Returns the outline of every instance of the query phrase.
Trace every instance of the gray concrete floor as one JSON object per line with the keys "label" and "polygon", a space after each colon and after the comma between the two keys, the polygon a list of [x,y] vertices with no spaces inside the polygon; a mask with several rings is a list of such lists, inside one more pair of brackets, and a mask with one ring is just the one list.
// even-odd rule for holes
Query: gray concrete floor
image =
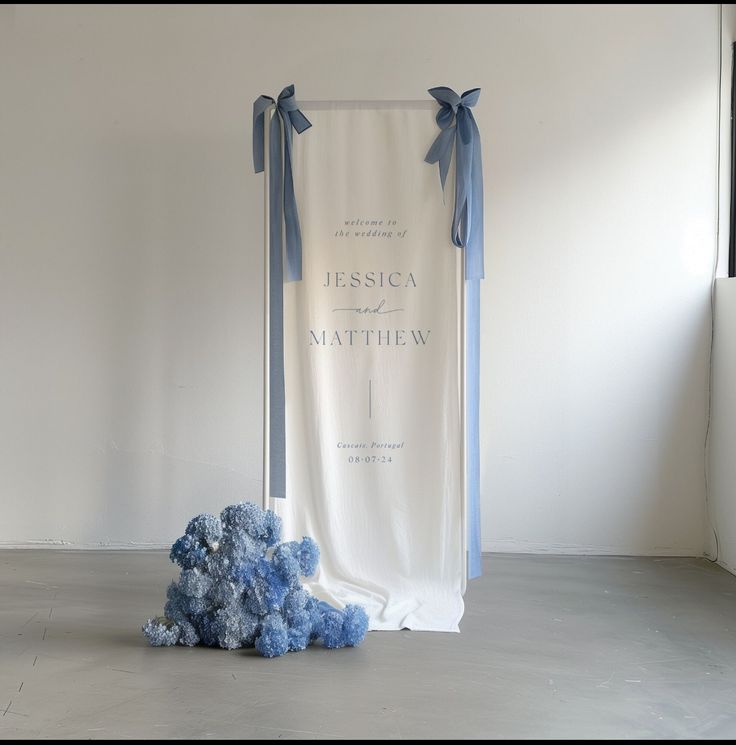
{"label": "gray concrete floor", "polygon": [[161,612],[166,585],[175,573],[164,552],[0,551],[0,738],[478,738],[633,738],[736,737],[736,578],[705,560],[589,557],[485,556],[485,576],[469,585],[461,634],[374,632],[359,649],[330,651],[315,647],[274,660],[261,659],[251,651],[148,647],[138,628],[147,617]]}

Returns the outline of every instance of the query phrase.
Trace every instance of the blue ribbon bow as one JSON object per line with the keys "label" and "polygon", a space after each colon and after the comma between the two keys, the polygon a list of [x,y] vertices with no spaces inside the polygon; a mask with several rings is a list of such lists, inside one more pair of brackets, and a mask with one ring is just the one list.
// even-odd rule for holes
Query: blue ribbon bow
{"label": "blue ribbon bow", "polygon": [[[276,116],[271,118],[269,152],[271,223],[278,225],[276,243],[271,243],[272,250],[281,251],[281,224],[282,214],[285,227],[287,267],[287,281],[299,281],[302,277],[302,242],[294,188],[292,168],[292,127],[299,135],[312,125],[298,108],[295,98],[295,85],[289,85],[282,90],[276,101],[270,96],[261,95],[253,104],[253,157],[255,173],[264,171],[264,127],[265,111],[272,105],[276,105]],[[284,143],[282,164],[282,132]]]}
{"label": "blue ribbon bow", "polygon": [[480,134],[471,109],[479,100],[480,88],[475,88],[464,92],[461,96],[448,87],[441,86],[429,89],[429,93],[439,102],[440,108],[436,116],[436,121],[441,130],[425,157],[425,161],[432,164],[438,163],[441,185],[444,192],[454,146],[456,162],[455,199],[451,235],[454,246],[465,248],[465,279],[481,279],[484,275],[483,244],[483,185]]}
{"label": "blue ribbon bow", "polygon": [[264,446],[269,448],[270,497],[285,497],[286,484],[285,401],[283,319],[283,284],[284,280],[282,226],[286,237],[286,251],[287,281],[298,281],[302,279],[302,242],[292,174],[292,128],[300,134],[312,125],[297,107],[294,85],[283,88],[276,101],[270,96],[260,95],[253,104],[253,158],[255,173],[264,171],[265,112],[274,104],[277,112],[270,118],[269,133],[269,303],[270,312],[269,335],[269,374],[270,390],[269,405],[270,439]]}

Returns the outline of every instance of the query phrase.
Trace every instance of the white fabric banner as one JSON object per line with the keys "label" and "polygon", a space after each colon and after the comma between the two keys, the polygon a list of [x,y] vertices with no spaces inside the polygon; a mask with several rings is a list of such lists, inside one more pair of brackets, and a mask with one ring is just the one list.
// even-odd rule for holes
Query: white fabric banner
{"label": "white fabric banner", "polygon": [[433,109],[367,104],[302,107],[314,126],[295,139],[294,174],[303,241],[303,280],[284,285],[287,499],[271,501],[274,508],[283,518],[286,539],[313,536],[321,548],[320,571],[310,584],[314,594],[339,607],[352,601],[366,606],[373,629],[456,631],[463,612],[463,445],[461,411],[461,251],[450,242],[452,196],[443,201],[436,168],[424,163],[424,154],[438,133]]}

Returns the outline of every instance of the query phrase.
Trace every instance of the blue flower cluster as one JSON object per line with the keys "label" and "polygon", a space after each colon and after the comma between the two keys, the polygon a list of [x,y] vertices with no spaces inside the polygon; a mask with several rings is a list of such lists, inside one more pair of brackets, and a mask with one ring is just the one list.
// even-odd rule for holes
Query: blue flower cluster
{"label": "blue flower cluster", "polygon": [[319,562],[319,548],[311,538],[279,544],[282,521],[275,513],[248,502],[242,502],[225,508],[219,517],[203,513],[190,521],[183,536],[173,544],[169,558],[182,568],[179,580],[168,587],[164,616],[148,620],[142,629],[152,646],[194,645],[201,644],[229,649],[254,646],[265,657],[281,656],[289,651],[300,651],[319,639],[328,648],[356,646],[364,640],[369,619],[363,607],[351,604],[340,610],[318,600],[302,587],[300,578],[314,575]]}

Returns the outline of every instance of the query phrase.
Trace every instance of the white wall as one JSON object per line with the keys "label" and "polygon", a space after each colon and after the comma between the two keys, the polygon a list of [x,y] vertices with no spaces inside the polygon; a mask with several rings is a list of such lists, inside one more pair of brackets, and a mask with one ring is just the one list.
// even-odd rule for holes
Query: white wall
{"label": "white wall", "polygon": [[706,527],[706,554],[736,574],[736,450],[736,307],[736,278],[728,279],[728,263],[730,220],[731,104],[732,46],[736,38],[736,7],[730,4],[723,6],[722,33],[722,49],[721,122],[720,135],[721,155],[718,277],[714,297],[714,320],[713,363],[711,376],[712,410],[708,452],[709,460],[708,521]]}
{"label": "white wall", "polygon": [[727,277],[729,245],[731,158],[731,105],[732,45],[736,38],[736,4],[723,4],[721,20],[721,97],[719,139],[721,167],[718,174],[719,188],[719,227],[717,273],[717,277]]}
{"label": "white wall", "polygon": [[135,6],[2,6],[0,10],[0,473],[0,541],[9,544],[64,540],[76,545],[160,544],[173,539],[191,514],[260,493],[262,179],[253,175],[250,160],[250,107],[255,96],[294,81],[301,98],[420,98],[431,85],[484,89],[476,111],[484,142],[487,189],[487,279],[483,285],[482,422],[483,544],[490,549],[698,554],[704,549],[703,453],[709,324],[709,282],[715,237],[715,171],[718,50],[717,6]]}

